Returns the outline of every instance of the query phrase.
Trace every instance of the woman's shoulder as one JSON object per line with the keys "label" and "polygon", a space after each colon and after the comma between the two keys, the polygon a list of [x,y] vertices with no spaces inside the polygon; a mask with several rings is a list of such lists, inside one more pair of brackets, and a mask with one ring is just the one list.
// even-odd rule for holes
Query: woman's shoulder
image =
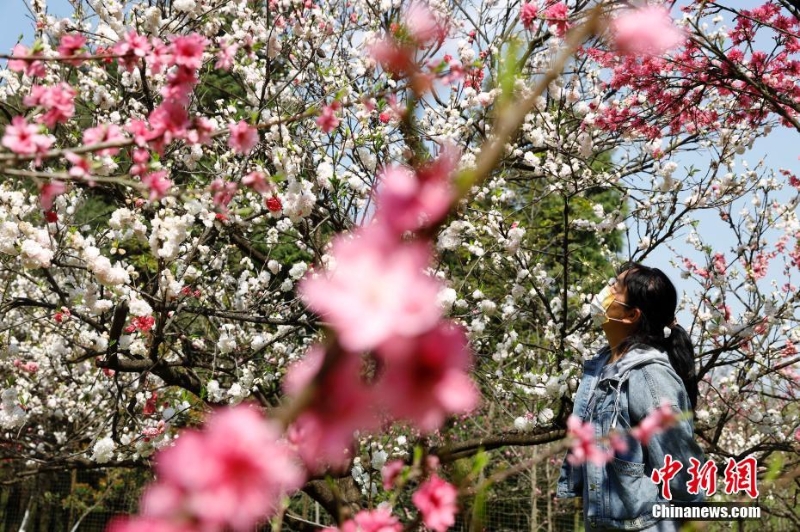
{"label": "woman's shoulder", "polygon": [[689,409],[688,395],[680,378],[670,364],[655,363],[640,366],[631,370],[628,385],[629,407],[643,415],[666,402],[681,410]]}

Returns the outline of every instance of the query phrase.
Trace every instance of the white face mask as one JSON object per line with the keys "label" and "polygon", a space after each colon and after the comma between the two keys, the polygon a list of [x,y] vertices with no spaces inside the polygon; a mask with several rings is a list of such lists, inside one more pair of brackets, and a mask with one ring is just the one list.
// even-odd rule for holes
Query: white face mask
{"label": "white face mask", "polygon": [[[595,324],[600,326],[610,321],[622,321],[608,317],[607,312],[608,308],[615,302],[615,294],[612,290],[611,286],[607,284],[599,293],[594,296],[590,302],[590,313]],[[618,301],[616,302],[627,307],[625,303]]]}

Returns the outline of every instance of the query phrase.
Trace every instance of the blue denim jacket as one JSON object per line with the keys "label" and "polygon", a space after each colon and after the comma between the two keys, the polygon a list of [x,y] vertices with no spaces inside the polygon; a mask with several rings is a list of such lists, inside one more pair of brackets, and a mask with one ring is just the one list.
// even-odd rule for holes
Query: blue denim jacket
{"label": "blue denim jacket", "polygon": [[[704,495],[692,495],[687,492],[689,457],[704,461],[702,451],[694,440],[693,420],[683,418],[678,425],[653,437],[646,447],[632,437],[627,437],[628,451],[623,454],[617,453],[612,461],[599,467],[589,462],[575,467],[564,459],[556,493],[557,498],[583,497],[584,518],[587,531],[600,530],[642,530],[658,523],[650,511],[653,503],[664,502],[660,487],[649,478],[653,470],[664,467],[665,454],[684,465],[670,483],[673,501],[701,501]],[[612,428],[625,431],[635,426],[664,400],[668,401],[677,412],[691,411],[688,395],[682,382],[670,364],[666,353],[648,346],[637,346],[613,364],[605,365],[611,355],[608,347],[584,364],[584,375],[577,391],[573,412],[583,420],[593,422],[597,438],[607,435]]]}

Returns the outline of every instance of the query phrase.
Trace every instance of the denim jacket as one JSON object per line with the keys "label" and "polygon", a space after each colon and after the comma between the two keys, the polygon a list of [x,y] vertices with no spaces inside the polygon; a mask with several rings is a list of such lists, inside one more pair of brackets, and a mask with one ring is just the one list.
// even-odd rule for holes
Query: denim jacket
{"label": "denim jacket", "polygon": [[[684,466],[670,482],[672,501],[693,502],[703,500],[703,494],[692,495],[687,492],[689,457],[704,462],[703,453],[694,440],[693,420],[683,418],[676,426],[652,437],[646,446],[628,435],[628,452],[615,454],[613,460],[599,467],[589,462],[574,467],[565,459],[562,466],[556,494],[558,498],[582,497],[586,530],[641,530],[658,523],[651,511],[653,503],[666,502],[661,496],[661,487],[650,479],[652,471],[664,467],[665,455],[669,454]],[[629,351],[615,363],[606,365],[611,353],[607,347],[584,364],[584,375],[577,391],[573,412],[584,421],[592,421],[598,438],[607,435],[613,427],[624,432],[635,426],[650,412],[661,405],[662,401],[668,401],[677,412],[691,411],[688,395],[682,382],[670,364],[667,353],[642,344]]]}

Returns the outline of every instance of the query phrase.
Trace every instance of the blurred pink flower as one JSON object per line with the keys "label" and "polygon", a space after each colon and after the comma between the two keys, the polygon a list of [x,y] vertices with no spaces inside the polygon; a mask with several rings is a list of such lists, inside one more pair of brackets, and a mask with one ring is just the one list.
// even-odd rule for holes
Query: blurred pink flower
{"label": "blurred pink flower", "polygon": [[678,415],[673,407],[668,401],[663,401],[659,407],[648,414],[645,418],[641,420],[638,426],[634,427],[631,431],[631,435],[645,445],[647,445],[652,437],[677,424],[678,420]]}
{"label": "blurred pink flower", "polygon": [[253,171],[242,178],[242,184],[263,195],[268,193],[274,190],[274,186],[264,173],[259,171]]}
{"label": "blurred pink flower", "polygon": [[569,27],[568,16],[568,9],[565,3],[559,2],[546,8],[543,14],[543,18],[548,21],[552,29],[552,33],[558,37],[563,37],[566,33]]}
{"label": "blurred pink flower", "polygon": [[430,331],[413,338],[396,337],[384,342],[378,349],[378,354],[385,365],[378,386],[381,390],[381,399],[393,416],[407,420],[424,432],[430,432],[439,428],[448,415],[468,412],[475,408],[479,401],[479,392],[468,374],[471,364],[471,355],[464,330],[460,327],[443,321]]}
{"label": "blurred pink flower", "polygon": [[16,59],[9,59],[7,65],[9,70],[17,72],[23,72],[30,77],[43,77],[47,74],[43,61],[35,59],[40,53],[33,53],[25,46],[21,44],[16,44],[12,51],[12,56]]}
{"label": "blurred pink flower", "polygon": [[52,129],[58,123],[64,123],[74,115],[75,107],[73,102],[77,92],[67,83],[62,82],[56,85],[48,86],[37,85],[32,87],[29,95],[24,98],[23,102],[27,107],[41,106],[46,112],[38,117],[36,122],[43,123]]}
{"label": "blurred pink flower", "polygon": [[372,391],[363,381],[361,375],[362,364],[358,355],[346,352],[338,353],[337,359],[321,377],[317,376],[323,364],[325,353],[321,346],[313,346],[305,357],[291,366],[284,380],[284,390],[290,396],[296,397],[313,383],[312,396],[309,405],[290,428],[289,439],[296,447],[298,453],[310,469],[316,471],[322,465],[343,466],[349,459],[355,430],[368,432],[378,427],[380,421],[374,407],[375,397]]}
{"label": "blurred pink flower", "polygon": [[341,532],[400,532],[404,529],[398,519],[392,515],[389,509],[380,508],[373,510],[363,510],[357,513],[352,519],[345,522],[340,528]]}
{"label": "blurred pink flower", "polygon": [[160,452],[156,459],[157,482],[145,492],[142,502],[145,516],[168,519],[189,514],[201,524],[200,529],[220,530],[227,527],[236,531],[251,530],[256,524],[274,513],[284,495],[299,488],[304,481],[304,474],[288,444],[280,440],[280,428],[264,419],[256,409],[246,405],[217,411],[210,418],[202,431],[189,430],[182,433],[175,445]]}
{"label": "blurred pink flower", "polygon": [[161,73],[167,66],[171,66],[174,62],[172,51],[172,47],[167,45],[160,38],[154,37],[151,39],[152,49],[146,59],[151,72],[155,74]]}
{"label": "blurred pink flower", "polygon": [[683,34],[674,24],[665,7],[653,5],[640,8],[624,10],[611,24],[614,43],[619,51],[624,54],[639,55],[658,55],[680,44],[684,38]]}
{"label": "blurred pink flower", "polygon": [[113,47],[113,52],[117,55],[123,56],[118,59],[119,63],[130,73],[134,68],[140,64],[140,60],[146,57],[152,48],[146,35],[139,35],[135,30],[131,30],[124,38],[116,43]]}
{"label": "blurred pink flower", "polygon": [[403,16],[403,22],[407,30],[410,37],[414,39],[418,45],[423,45],[435,39],[438,43],[442,41],[447,37],[447,28],[444,24],[440,23],[436,16],[430,9],[427,4],[419,0],[415,0],[410,5],[408,9]]}
{"label": "blurred pink flower", "polygon": [[167,73],[167,84],[161,88],[160,93],[166,100],[170,100],[183,106],[189,105],[190,96],[194,87],[198,82],[197,71],[184,67],[178,67]]}
{"label": "blurred pink flower", "polygon": [[573,465],[580,465],[587,461],[591,462],[596,465],[600,466],[608,462],[614,456],[597,445],[595,434],[595,426],[590,422],[585,423],[578,417],[571,414],[567,421],[567,435],[572,438],[572,444],[567,457],[568,462]]}
{"label": "blurred pink flower", "polygon": [[200,34],[194,33],[188,35],[175,37],[172,41],[171,48],[174,64],[185,67],[192,70],[197,70],[202,66],[204,50],[208,43],[207,39]]}
{"label": "blurred pink flower", "polygon": [[238,44],[231,44],[226,41],[220,42],[220,49],[216,56],[215,69],[230,70],[234,64],[235,56],[238,50]]}
{"label": "blurred pink flower", "polygon": [[166,170],[159,170],[145,175],[141,178],[141,182],[148,188],[150,193],[149,196],[150,201],[158,200],[164,197],[173,184],[169,178]]}
{"label": "blurred pink flower", "polygon": [[429,226],[439,222],[449,211],[454,195],[452,184],[452,176],[457,166],[460,155],[457,149],[451,145],[446,145],[442,150],[438,158],[414,172],[409,168],[402,166],[395,166],[384,169],[381,173],[377,190],[377,220],[399,234],[419,229],[424,226]]}
{"label": "blurred pink flower", "polygon": [[426,527],[437,532],[444,532],[455,523],[455,515],[457,511],[457,491],[455,487],[434,474],[412,495],[412,503],[421,511],[423,522]]}
{"label": "blurred pink flower", "polygon": [[369,53],[372,59],[378,63],[387,72],[398,77],[409,75],[417,69],[414,63],[414,48],[410,46],[400,44],[390,37],[379,39],[369,47]]}
{"label": "blurred pink flower", "polygon": [[174,522],[169,520],[137,516],[135,517],[118,517],[112,520],[106,530],[106,532],[196,532],[197,528],[187,523]]}
{"label": "blurred pink flower", "polygon": [[54,138],[49,135],[39,133],[39,127],[32,124],[28,124],[25,118],[21,116],[15,116],[12,120],[6,127],[2,140],[2,145],[8,148],[15,153],[22,155],[26,155],[41,154],[47,151],[54,142]]}
{"label": "blurred pink flower", "polygon": [[539,9],[537,4],[530,2],[526,2],[521,5],[520,11],[520,20],[526,30],[531,30],[538,14]]}
{"label": "blurred pink flower", "polygon": [[[87,40],[83,35],[76,33],[62,35],[57,51],[60,56],[75,56],[79,55],[79,51],[85,46]],[[80,59],[74,59],[66,61],[69,65],[78,66],[84,61]]]}
{"label": "blurred pink flower", "polygon": [[405,465],[403,461],[398,459],[386,463],[381,470],[383,488],[388,491],[394,488],[395,484]]}
{"label": "blurred pink flower", "polygon": [[316,118],[316,123],[324,133],[329,133],[338,127],[340,121],[335,112],[339,106],[338,104],[333,104],[328,106],[324,106],[319,117]]}
{"label": "blurred pink flower", "polygon": [[210,190],[213,195],[213,201],[216,207],[223,212],[227,212],[227,207],[228,205],[235,195],[238,189],[237,183],[231,182],[227,182],[221,178],[217,178],[210,184]]}
{"label": "blurred pink flower", "polygon": [[72,165],[69,171],[69,175],[75,178],[82,179],[86,179],[92,187],[94,183],[90,178],[92,169],[90,160],[72,152],[66,152],[65,157]]}
{"label": "blurred pink flower", "polygon": [[66,191],[66,185],[60,181],[54,180],[40,186],[39,193],[39,197],[41,206],[44,211],[51,211],[55,197],[62,194]]}
{"label": "blurred pink flower", "polygon": [[249,153],[259,142],[259,138],[257,129],[251,126],[242,119],[237,123],[231,123],[229,126],[230,135],[228,144],[236,153],[243,154]]}
{"label": "blurred pink flower", "polygon": [[[158,138],[159,142],[154,148],[161,153],[163,147],[158,144],[167,144],[185,135],[187,128],[191,126],[185,107],[179,103],[173,100],[165,100],[151,112],[148,118],[151,131],[142,133],[143,138],[150,142]],[[137,144],[141,137],[137,136]]]}
{"label": "blurred pink flower", "polygon": [[400,243],[378,225],[356,230],[353,234],[335,238],[330,254],[335,264],[331,270],[306,276],[299,286],[299,293],[308,307],[318,314],[334,328],[344,349],[355,352],[373,349],[389,338],[414,336],[432,328],[440,318],[441,310],[436,301],[440,283],[423,273],[423,269],[429,265],[431,257],[430,248],[419,242]]}
{"label": "blurred pink flower", "polygon": [[191,127],[186,133],[184,137],[187,143],[192,144],[199,144],[206,145],[210,144],[213,138],[214,129],[213,124],[209,119],[201,116],[196,116],[192,122]]}
{"label": "blurred pink flower", "polygon": [[[127,140],[121,128],[114,124],[101,124],[93,128],[85,130],[83,134],[83,144],[89,146],[102,143],[111,143],[125,141]],[[97,155],[116,155],[119,151],[119,147],[110,147],[96,150]]]}

